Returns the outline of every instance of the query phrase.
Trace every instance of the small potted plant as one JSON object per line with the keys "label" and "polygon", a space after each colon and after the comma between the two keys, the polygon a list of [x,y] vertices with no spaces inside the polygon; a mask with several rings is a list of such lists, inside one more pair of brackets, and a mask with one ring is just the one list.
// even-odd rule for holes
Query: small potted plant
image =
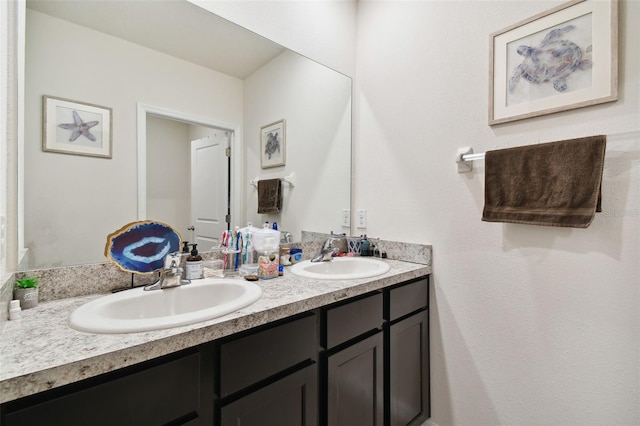
{"label": "small potted plant", "polygon": [[38,281],[34,278],[30,278],[26,277],[16,281],[14,292],[14,299],[20,300],[20,304],[22,309],[26,309],[35,307],[38,303]]}

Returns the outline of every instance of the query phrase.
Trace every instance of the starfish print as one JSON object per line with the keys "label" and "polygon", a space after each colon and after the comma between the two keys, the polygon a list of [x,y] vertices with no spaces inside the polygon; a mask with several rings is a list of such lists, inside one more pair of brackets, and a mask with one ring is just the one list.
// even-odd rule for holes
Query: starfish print
{"label": "starfish print", "polygon": [[92,141],[96,141],[96,137],[90,132],[90,128],[91,128],[99,124],[99,121],[83,122],[79,115],[76,111],[72,111],[73,115],[74,123],[59,124],[59,127],[64,129],[73,131],[70,138],[69,137],[69,142],[73,142],[77,139],[82,135]]}

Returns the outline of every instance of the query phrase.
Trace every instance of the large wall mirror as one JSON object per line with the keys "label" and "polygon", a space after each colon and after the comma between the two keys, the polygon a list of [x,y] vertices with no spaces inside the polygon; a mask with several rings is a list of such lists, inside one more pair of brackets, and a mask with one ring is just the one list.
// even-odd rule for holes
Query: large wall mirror
{"label": "large wall mirror", "polygon": [[[188,230],[194,223],[194,199],[222,211],[230,204],[230,226],[276,221],[297,240],[301,231],[330,232],[351,232],[343,222],[343,211],[351,206],[351,78],[291,51],[184,0],[144,2],[116,1],[27,0],[26,29],[24,187],[24,256],[19,269],[34,269],[104,262],[105,236],[132,221],[149,218],[173,225],[186,240],[193,241],[199,230]],[[112,111],[112,157],[108,158],[44,151],[43,146],[43,95],[108,108]],[[198,140],[231,149],[231,160],[210,163],[222,184],[201,184],[193,196],[192,173],[192,153]],[[258,193],[251,181],[292,176],[295,185],[283,184],[282,213],[269,215],[257,214]],[[262,168],[261,127],[284,119],[284,165]]]}

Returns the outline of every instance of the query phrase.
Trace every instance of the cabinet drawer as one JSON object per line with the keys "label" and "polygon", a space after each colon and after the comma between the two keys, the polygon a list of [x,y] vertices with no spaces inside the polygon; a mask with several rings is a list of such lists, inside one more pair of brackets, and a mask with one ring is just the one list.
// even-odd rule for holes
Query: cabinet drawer
{"label": "cabinet drawer", "polygon": [[389,320],[392,321],[410,313],[428,306],[428,279],[424,278],[412,283],[397,287],[390,290],[390,316]]}
{"label": "cabinet drawer", "polygon": [[332,308],[329,308],[326,313],[326,320],[327,326],[326,330],[327,336],[326,344],[328,349],[345,342],[369,331],[376,329],[381,328],[383,317],[383,296],[380,292],[370,296]]}
{"label": "cabinet drawer", "polygon": [[220,396],[226,396],[302,362],[309,359],[315,360],[317,351],[316,324],[316,317],[313,313],[306,316],[230,341],[220,344]]}

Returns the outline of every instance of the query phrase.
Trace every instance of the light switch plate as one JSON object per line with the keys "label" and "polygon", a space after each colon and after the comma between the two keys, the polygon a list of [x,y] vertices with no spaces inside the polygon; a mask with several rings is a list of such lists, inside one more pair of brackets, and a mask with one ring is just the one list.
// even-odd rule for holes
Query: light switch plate
{"label": "light switch plate", "polygon": [[343,209],[342,212],[342,226],[345,227],[350,227],[350,209]]}
{"label": "light switch plate", "polygon": [[366,209],[358,209],[357,212],[357,228],[362,229],[366,228],[367,226],[367,213]]}

